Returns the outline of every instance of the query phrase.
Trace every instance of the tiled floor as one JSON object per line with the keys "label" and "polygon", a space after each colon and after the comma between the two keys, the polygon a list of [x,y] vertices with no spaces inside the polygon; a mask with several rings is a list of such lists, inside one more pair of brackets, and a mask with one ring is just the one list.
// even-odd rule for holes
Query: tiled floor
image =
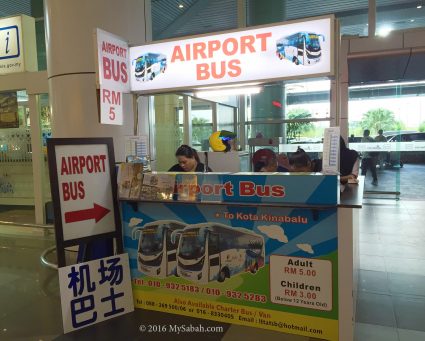
{"label": "tiled floor", "polygon": [[[425,202],[414,201],[374,200],[368,199],[360,213],[360,250],[361,256],[358,300],[355,341],[425,341],[425,237],[425,231],[422,227],[425,219]],[[140,310],[135,314],[83,331],[62,335],[62,330],[57,273],[40,265],[39,258],[41,251],[54,243],[54,239],[35,229],[21,229],[11,230],[10,226],[0,226],[0,340],[116,340],[116,331],[120,330],[121,340],[178,340],[175,335],[156,337],[140,335],[137,328],[140,321],[176,323],[183,322],[199,323],[200,320],[186,318],[173,315]],[[281,334],[274,332],[208,321],[209,325],[223,326],[223,332],[201,337],[207,340],[270,340],[305,341],[309,338]],[[186,335],[181,339],[188,340],[194,339]],[[201,321],[205,325],[207,321]]]}
{"label": "tiled floor", "polygon": [[360,219],[360,258],[359,291],[357,306],[357,320],[355,341],[389,341],[393,340],[406,341],[425,341],[425,247],[425,231],[424,227],[425,213],[425,202],[417,201],[367,200],[361,212]]}
{"label": "tiled floor", "polygon": [[406,199],[423,200],[424,196],[424,189],[423,185],[418,185],[417,179],[424,179],[425,169],[425,164],[406,164],[401,168],[396,167],[392,168],[384,168],[380,170],[377,170],[378,182],[378,186],[374,186],[371,184],[372,178],[370,171],[367,174],[365,184],[365,191],[400,191],[402,199]]}

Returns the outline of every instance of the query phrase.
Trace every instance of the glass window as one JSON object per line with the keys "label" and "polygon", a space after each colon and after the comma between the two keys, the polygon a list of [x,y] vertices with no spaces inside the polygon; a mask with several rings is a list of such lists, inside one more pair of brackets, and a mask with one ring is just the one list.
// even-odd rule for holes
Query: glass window
{"label": "glass window", "polygon": [[315,152],[321,152],[324,129],[330,126],[330,80],[307,80],[299,82],[289,82],[264,86],[263,91],[256,95],[251,95],[246,112],[246,135],[247,139],[254,138],[279,138],[279,151],[291,152],[296,150],[296,145],[302,144],[304,149],[308,149]]}
{"label": "glass window", "polygon": [[30,121],[29,119],[28,96],[26,91],[14,91],[0,94],[1,109],[0,114],[0,206],[3,206],[6,210],[4,219],[0,220],[14,221],[15,209],[28,209],[23,215],[24,222],[34,223],[34,210],[28,206],[34,205],[32,157],[31,136],[29,128]]}
{"label": "glass window", "polygon": [[225,130],[234,132],[235,128],[234,126],[235,108],[219,104],[217,106],[217,130]]}
{"label": "glass window", "polygon": [[192,134],[192,147],[196,149],[205,151],[209,150],[209,138],[213,131],[213,104],[210,102],[194,98],[192,98],[191,103],[191,112]]}
{"label": "glass window", "polygon": [[154,133],[156,153],[156,170],[161,171],[167,171],[172,165],[176,163],[175,152],[180,145],[183,144],[184,131],[183,120],[183,98],[184,97],[172,94],[170,95],[158,95],[154,96],[154,108],[155,112],[154,117]]}

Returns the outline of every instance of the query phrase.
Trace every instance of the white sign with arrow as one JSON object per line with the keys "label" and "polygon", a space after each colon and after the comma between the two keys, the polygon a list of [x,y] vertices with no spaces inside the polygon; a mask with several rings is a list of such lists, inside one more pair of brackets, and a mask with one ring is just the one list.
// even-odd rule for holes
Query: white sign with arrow
{"label": "white sign with arrow", "polygon": [[63,240],[66,241],[115,231],[115,221],[113,201],[113,196],[107,145],[99,144],[89,144],[85,145],[56,145],[56,162],[62,219],[63,233]]}

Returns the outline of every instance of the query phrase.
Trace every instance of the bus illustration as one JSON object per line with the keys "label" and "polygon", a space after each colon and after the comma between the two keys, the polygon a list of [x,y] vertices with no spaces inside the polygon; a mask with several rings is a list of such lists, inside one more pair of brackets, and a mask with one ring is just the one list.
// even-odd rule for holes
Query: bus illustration
{"label": "bus illustration", "polygon": [[141,81],[147,81],[152,80],[158,75],[165,72],[167,65],[167,61],[166,56],[162,54],[152,53],[146,53],[133,60],[135,76],[136,80]]}
{"label": "bus illustration", "polygon": [[230,227],[222,224],[214,223],[202,223],[200,224],[188,225],[184,230],[179,232],[180,238],[177,253],[177,275],[181,277],[195,282],[206,283],[215,280],[222,282],[227,278],[242,272],[250,271],[251,273],[255,274],[259,268],[264,266],[265,249],[263,237],[253,232],[243,228]]}
{"label": "bus illustration", "polygon": [[310,65],[320,62],[322,53],[320,41],[324,42],[324,35],[320,34],[305,32],[299,32],[289,36],[280,38],[276,43],[276,55],[281,60],[285,58],[291,61],[297,65]]}
{"label": "bus illustration", "polygon": [[160,220],[148,223],[139,228],[135,228],[132,233],[133,240],[137,239],[137,235],[140,233],[137,256],[138,270],[143,273],[150,276],[160,278],[164,278],[168,276],[176,274],[176,253],[180,235],[176,232],[182,229],[187,225],[181,222],[170,220]]}

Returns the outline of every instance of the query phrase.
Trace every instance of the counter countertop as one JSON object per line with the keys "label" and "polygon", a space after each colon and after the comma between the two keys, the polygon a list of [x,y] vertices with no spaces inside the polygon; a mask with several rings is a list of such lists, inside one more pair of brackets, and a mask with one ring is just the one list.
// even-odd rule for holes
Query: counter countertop
{"label": "counter countertop", "polygon": [[349,184],[345,185],[345,189],[340,195],[340,201],[338,207],[351,208],[362,208],[363,197],[364,187],[364,176],[359,176],[358,179],[359,180],[358,184]]}

